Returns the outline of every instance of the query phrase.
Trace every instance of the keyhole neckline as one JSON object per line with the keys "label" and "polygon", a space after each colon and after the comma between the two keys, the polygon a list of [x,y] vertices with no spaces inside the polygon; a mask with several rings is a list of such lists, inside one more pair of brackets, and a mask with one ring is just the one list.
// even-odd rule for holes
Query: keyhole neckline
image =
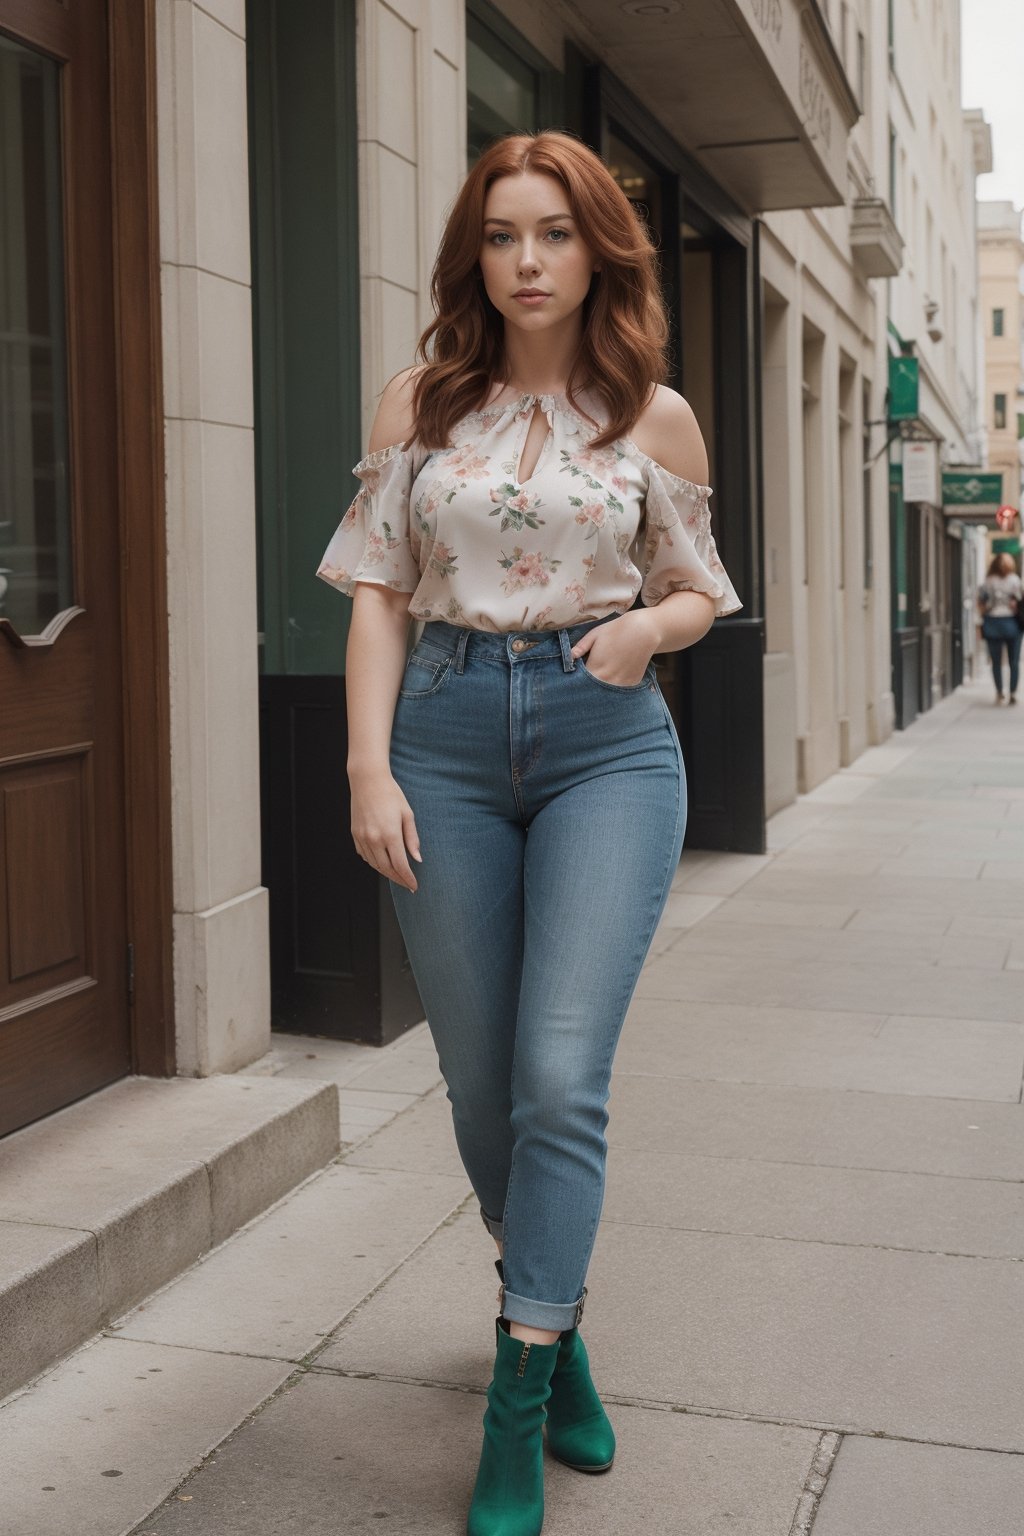
{"label": "keyhole neckline", "polygon": [[[551,395],[538,395],[524,394],[517,403],[517,412],[532,401],[532,407],[529,412],[525,433],[519,445],[515,463],[514,480],[516,487],[520,490],[525,489],[535,478],[547,453],[553,435],[555,402],[558,397]],[[523,461],[538,406],[542,411],[547,423],[547,430],[541,442],[530,473],[524,479],[521,473]]]}

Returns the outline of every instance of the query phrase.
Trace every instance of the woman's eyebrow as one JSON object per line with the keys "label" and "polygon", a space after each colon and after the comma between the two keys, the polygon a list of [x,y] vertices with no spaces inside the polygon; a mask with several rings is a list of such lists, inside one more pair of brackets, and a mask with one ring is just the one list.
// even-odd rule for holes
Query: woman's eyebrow
{"label": "woman's eyebrow", "polygon": [[[567,213],[559,213],[546,216],[538,220],[537,224],[545,224],[555,222],[564,222],[572,220],[572,215]],[[484,220],[484,224],[497,224],[510,227],[514,227],[515,221],[489,217]]]}

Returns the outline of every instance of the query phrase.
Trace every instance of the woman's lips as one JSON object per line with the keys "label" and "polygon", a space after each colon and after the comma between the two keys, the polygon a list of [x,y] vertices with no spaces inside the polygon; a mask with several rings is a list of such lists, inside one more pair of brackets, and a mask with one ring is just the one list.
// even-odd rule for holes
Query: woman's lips
{"label": "woman's lips", "polygon": [[527,306],[537,306],[546,300],[550,295],[546,293],[518,293],[513,296],[518,302]]}

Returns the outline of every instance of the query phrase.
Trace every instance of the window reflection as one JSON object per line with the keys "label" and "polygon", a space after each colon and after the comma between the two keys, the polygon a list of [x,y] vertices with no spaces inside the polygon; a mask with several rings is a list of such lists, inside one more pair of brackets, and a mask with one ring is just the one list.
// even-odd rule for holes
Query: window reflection
{"label": "window reflection", "polygon": [[0,613],[25,635],[38,634],[50,619],[73,602],[67,472],[68,442],[63,237],[61,210],[59,65],[12,40],[0,35],[0,590]]}

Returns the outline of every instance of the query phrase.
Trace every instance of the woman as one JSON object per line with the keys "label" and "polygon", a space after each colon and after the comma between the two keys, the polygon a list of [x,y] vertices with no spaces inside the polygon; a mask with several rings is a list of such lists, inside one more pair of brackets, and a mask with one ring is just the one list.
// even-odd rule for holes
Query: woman
{"label": "woman", "polygon": [[[358,475],[364,483],[330,543],[318,574],[355,598],[346,659],[353,839],[361,856],[387,878],[448,1091],[459,1150],[501,1259],[495,1362],[468,1525],[470,1536],[534,1536],[543,1521],[542,1426],[557,1457],[585,1472],[607,1469],[615,1438],[591,1380],[579,1325],[604,1188],[608,1084],[622,1021],[677,869],[685,827],[685,778],[677,736],[657,683],[652,655],[697,643],[716,617],[740,606],[710,535],[706,452],[691,408],[663,384],[666,329],[653,248],[633,208],[599,158],[567,133],[546,132],[496,140],[471,171],[448,216],[431,283],[436,316],[419,342],[419,363],[387,384]],[[423,621],[422,634],[406,659],[408,617]]]}
{"label": "woman", "polygon": [[1009,705],[1016,705],[1022,635],[1016,615],[1024,600],[1024,589],[1012,555],[1004,551],[994,556],[987,571],[985,582],[978,588],[978,605],[982,620],[982,634],[988,646],[996,692],[995,704],[1000,704],[1004,701],[1002,655],[1005,646],[1009,665]]}

